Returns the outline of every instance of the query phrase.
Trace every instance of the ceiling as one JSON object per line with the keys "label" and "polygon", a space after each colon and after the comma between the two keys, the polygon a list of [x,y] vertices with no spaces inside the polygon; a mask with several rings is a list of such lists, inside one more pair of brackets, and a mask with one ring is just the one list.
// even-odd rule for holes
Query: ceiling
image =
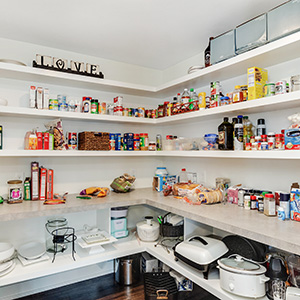
{"label": "ceiling", "polygon": [[71,51],[151,68],[162,70],[202,52],[207,46],[209,36],[215,36],[233,28],[237,25],[286,1],[284,0],[168,0],[54,0],[50,1],[32,0],[1,0],[0,21],[0,37],[32,43]]}

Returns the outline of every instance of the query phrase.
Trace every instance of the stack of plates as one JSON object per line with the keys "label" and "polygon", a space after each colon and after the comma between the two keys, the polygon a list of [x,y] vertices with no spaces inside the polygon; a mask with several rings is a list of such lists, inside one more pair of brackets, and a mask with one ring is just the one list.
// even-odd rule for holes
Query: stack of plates
{"label": "stack of plates", "polygon": [[15,249],[13,245],[9,243],[5,242],[0,242],[0,276],[3,276],[9,273],[15,268],[15,264],[14,260],[15,256]]}
{"label": "stack of plates", "polygon": [[43,256],[46,252],[46,249],[44,244],[34,241],[21,245],[18,249],[18,254],[22,257],[28,260],[33,260],[38,259]]}

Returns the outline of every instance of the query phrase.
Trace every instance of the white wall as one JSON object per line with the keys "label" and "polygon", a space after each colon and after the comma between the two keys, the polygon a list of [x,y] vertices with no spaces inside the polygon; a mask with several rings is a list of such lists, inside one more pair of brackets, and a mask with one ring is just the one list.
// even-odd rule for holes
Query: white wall
{"label": "white wall", "polygon": [[50,55],[48,56],[63,58],[69,60],[82,61],[86,63],[98,64],[106,79],[123,81],[128,82],[155,86],[161,83],[161,71],[120,62],[105,59],[101,58],[101,53],[96,57],[59,49],[47,47],[44,46],[0,38],[0,58],[4,59],[12,59],[23,62],[29,66],[32,66],[32,61],[35,60],[35,55],[37,54]]}

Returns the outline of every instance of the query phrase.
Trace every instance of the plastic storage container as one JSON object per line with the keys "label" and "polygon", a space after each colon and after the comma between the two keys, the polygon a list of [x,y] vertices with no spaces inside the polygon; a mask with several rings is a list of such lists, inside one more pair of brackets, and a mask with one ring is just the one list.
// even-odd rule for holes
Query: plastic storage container
{"label": "plastic storage container", "polygon": [[244,23],[236,27],[236,53],[239,54],[247,51],[264,44],[267,42],[267,18],[265,13]]}
{"label": "plastic storage container", "polygon": [[292,0],[274,8],[267,13],[268,23],[268,40],[271,41],[278,39],[282,37],[293,33],[300,30],[300,0]]}
{"label": "plastic storage container", "polygon": [[235,56],[235,30],[231,30],[218,36],[211,40],[211,64],[214,64]]}

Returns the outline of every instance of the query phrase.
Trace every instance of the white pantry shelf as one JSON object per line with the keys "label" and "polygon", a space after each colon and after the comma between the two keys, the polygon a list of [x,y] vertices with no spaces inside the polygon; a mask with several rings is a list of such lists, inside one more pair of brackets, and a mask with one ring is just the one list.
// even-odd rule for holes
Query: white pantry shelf
{"label": "white pantry shelf", "polygon": [[195,73],[189,74],[167,83],[161,85],[156,89],[157,93],[160,97],[167,97],[171,95],[177,94],[178,91],[181,91],[185,88],[192,88],[205,87],[209,86],[210,82],[218,80],[221,81],[234,77],[247,74],[247,68],[255,66],[265,68],[295,59],[299,58],[300,40],[300,32],[298,32],[293,34],[272,42],[229,59],[206,68],[202,69]]}
{"label": "white pantry shelf", "polygon": [[4,106],[0,106],[0,115],[29,117],[40,118],[45,119],[45,118],[49,119],[57,118],[78,120],[93,121],[98,121],[120,123],[127,123],[150,124],[155,124],[156,120],[155,119],[141,118],[120,116],[110,115],[90,114],[71,112],[60,111],[48,110],[41,110],[28,108],[24,107]]}
{"label": "white pantry shelf", "polygon": [[156,87],[111,80],[95,78],[86,76],[62,72],[4,63],[0,63],[0,77],[27,81],[32,83],[36,82],[63,86],[78,87],[88,89],[99,90],[117,93],[122,93],[134,95],[149,96],[159,98],[170,97],[186,88],[208,86],[211,81],[222,80],[246,74],[248,68],[252,66],[266,67],[295,59],[299,57],[300,41],[300,32],[298,32],[244,53],[194,73],[186,75],[175,80],[168,82]]}
{"label": "white pantry shelf", "polygon": [[177,123],[177,124],[191,121],[192,120],[205,120],[215,116],[227,115],[232,116],[239,114],[247,113],[248,114],[292,108],[300,108],[300,91],[295,91],[295,92],[267,97],[219,107],[192,112],[156,119],[140,118],[109,115],[101,115],[70,112],[47,110],[40,110],[23,107],[5,106],[0,106],[0,115],[5,116],[17,116],[47,119],[60,118],[65,119],[91,121],[104,122],[142,124],[157,125],[165,125]]}
{"label": "white pantry shelf", "polygon": [[0,63],[0,77],[28,81],[32,84],[36,82],[41,83],[81,88],[111,92],[116,93],[122,93],[134,95],[143,95],[152,96],[157,89],[154,87],[118,81],[103,79],[57,71],[36,68],[5,63]]}
{"label": "white pantry shelf", "polygon": [[0,150],[0,157],[76,157],[150,157],[179,157],[202,158],[223,158],[238,159],[236,158],[245,159],[272,159],[295,160],[300,160],[300,150],[283,150],[261,151],[221,151],[217,150],[205,151],[90,151],[68,150],[64,151],[52,150]]}
{"label": "white pantry shelf", "polygon": [[156,156],[156,151],[92,151],[70,150],[40,150],[0,150],[0,157],[139,157],[152,156]]}

